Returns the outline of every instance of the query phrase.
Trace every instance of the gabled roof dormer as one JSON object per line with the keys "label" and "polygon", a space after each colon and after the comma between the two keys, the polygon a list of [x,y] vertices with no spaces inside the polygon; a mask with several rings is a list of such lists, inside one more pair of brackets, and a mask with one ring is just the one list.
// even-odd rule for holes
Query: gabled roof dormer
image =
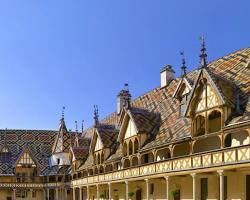
{"label": "gabled roof dormer", "polygon": [[[219,85],[219,82],[216,82],[216,77],[209,70],[204,68],[199,71],[188,101],[187,108],[185,114],[188,117],[192,116],[196,113],[202,112],[206,110],[225,105],[234,106],[234,104],[232,101],[234,101],[233,94],[233,90],[232,86],[230,89],[230,84],[228,85],[227,83]],[[223,85],[225,85],[224,91],[227,87],[228,89],[228,93],[226,97],[221,91],[223,89],[219,87]],[[227,98],[230,94],[232,96],[231,101]],[[222,80],[220,80],[220,83],[222,83]]]}
{"label": "gabled roof dormer", "polygon": [[32,154],[29,149],[30,148],[25,148],[22,153],[21,153],[19,157],[16,161],[15,166],[17,167],[26,166],[37,167],[37,166],[36,162],[37,163],[35,159],[32,155]]}
{"label": "gabled roof dormer", "polygon": [[9,153],[9,149],[7,145],[8,144],[4,144],[4,145],[0,150],[1,153]]}

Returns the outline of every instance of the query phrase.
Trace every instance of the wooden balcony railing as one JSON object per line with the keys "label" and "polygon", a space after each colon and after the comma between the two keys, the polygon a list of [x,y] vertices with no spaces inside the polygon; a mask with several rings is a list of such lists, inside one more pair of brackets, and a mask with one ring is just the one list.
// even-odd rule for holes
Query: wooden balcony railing
{"label": "wooden balcony railing", "polygon": [[156,162],[141,166],[133,167],[126,169],[116,171],[98,175],[86,177],[78,179],[72,181],[72,186],[83,186],[89,184],[102,183],[119,180],[126,179],[133,177],[145,176],[155,174],[186,170],[202,168],[227,165],[248,162],[250,162],[250,145],[246,145],[244,146],[228,148],[212,151],[200,153],[184,156],[177,158],[173,158],[168,160]]}

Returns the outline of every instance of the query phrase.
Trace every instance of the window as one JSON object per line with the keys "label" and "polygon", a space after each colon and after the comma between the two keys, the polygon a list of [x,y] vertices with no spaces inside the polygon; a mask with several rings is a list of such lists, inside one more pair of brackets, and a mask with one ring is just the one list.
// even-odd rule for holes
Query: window
{"label": "window", "polygon": [[182,118],[183,117],[186,109],[187,101],[187,95],[184,95],[180,100],[180,105],[179,110],[180,108],[179,113]]}
{"label": "window", "polygon": [[19,198],[27,198],[27,191],[26,190],[18,189],[16,191],[16,197]]}
{"label": "window", "polygon": [[57,165],[61,164],[60,163],[60,158],[57,158]]}
{"label": "window", "polygon": [[205,117],[204,117],[200,115],[196,117],[194,126],[195,132],[195,136],[199,136],[205,134]]}
{"label": "window", "polygon": [[36,198],[37,194],[36,196],[36,191],[34,190],[32,190],[32,198]]}
{"label": "window", "polygon": [[152,182],[150,185],[150,194],[153,194],[154,192],[154,184]]}

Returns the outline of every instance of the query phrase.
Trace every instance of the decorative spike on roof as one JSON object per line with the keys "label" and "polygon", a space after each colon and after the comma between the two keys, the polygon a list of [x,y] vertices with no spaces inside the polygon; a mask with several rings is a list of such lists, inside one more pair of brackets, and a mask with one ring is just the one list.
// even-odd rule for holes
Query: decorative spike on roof
{"label": "decorative spike on roof", "polygon": [[81,129],[82,134],[84,131],[84,120],[82,120]]}
{"label": "decorative spike on roof", "polygon": [[205,44],[205,40],[204,36],[201,36],[200,38],[201,44],[201,48],[200,52],[201,50],[200,59],[200,69],[208,67],[207,66],[207,57]]}
{"label": "decorative spike on roof", "polygon": [[185,77],[186,75],[186,67],[187,69],[186,64],[184,53],[184,51],[183,51],[181,52],[180,53],[180,54],[182,58],[181,74],[181,77]]}
{"label": "decorative spike on roof", "polygon": [[99,112],[98,105],[94,105],[94,123],[95,127],[98,126],[99,122]]}

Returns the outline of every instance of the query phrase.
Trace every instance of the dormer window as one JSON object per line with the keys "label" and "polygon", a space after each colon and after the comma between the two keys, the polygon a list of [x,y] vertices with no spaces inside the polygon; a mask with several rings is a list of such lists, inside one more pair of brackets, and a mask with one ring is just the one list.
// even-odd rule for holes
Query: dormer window
{"label": "dormer window", "polygon": [[180,117],[183,117],[184,116],[187,104],[187,99],[188,95],[187,94],[185,95],[181,98],[180,99],[179,111]]}
{"label": "dormer window", "polygon": [[180,117],[184,117],[188,101],[188,97],[192,88],[191,87],[191,86],[187,80],[187,78],[183,77],[185,78],[182,78],[177,87],[175,92],[174,93],[173,98],[177,99],[178,100],[179,108],[179,115]]}

